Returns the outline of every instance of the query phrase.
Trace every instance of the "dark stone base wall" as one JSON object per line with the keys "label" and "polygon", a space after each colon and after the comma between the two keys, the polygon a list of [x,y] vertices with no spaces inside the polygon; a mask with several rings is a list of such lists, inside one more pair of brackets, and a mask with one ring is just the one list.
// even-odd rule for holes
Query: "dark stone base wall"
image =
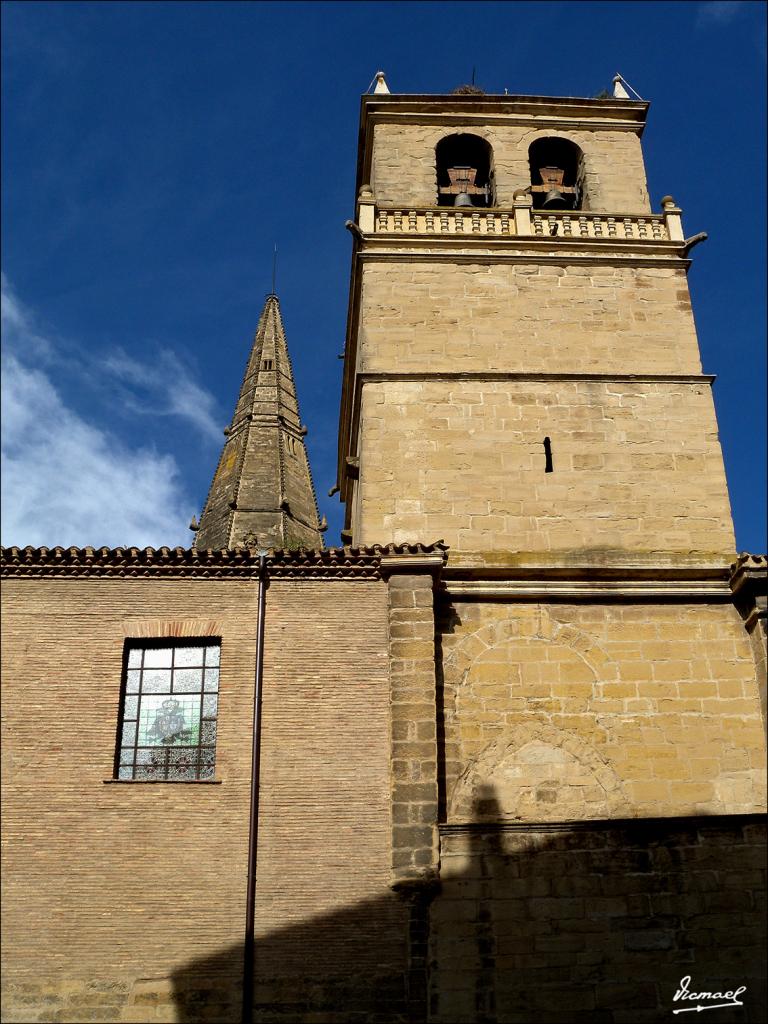
{"label": "dark stone base wall", "polygon": [[756,817],[739,816],[726,818],[662,819],[616,823],[596,822],[577,827],[461,826],[442,828],[442,891],[430,908],[429,1021],[450,1022],[634,1022],[671,1020],[673,1009],[693,1004],[672,1001],[683,976],[691,977],[690,991],[727,991],[746,985],[743,1009],[707,1010],[707,1022],[765,1020],[765,824]]}

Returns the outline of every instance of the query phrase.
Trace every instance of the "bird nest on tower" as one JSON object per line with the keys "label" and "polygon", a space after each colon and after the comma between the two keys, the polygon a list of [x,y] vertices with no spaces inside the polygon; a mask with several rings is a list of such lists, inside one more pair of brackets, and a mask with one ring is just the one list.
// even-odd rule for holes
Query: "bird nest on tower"
{"label": "bird nest on tower", "polygon": [[464,84],[459,86],[452,91],[452,94],[457,95],[486,95],[485,90],[482,89],[472,84]]}

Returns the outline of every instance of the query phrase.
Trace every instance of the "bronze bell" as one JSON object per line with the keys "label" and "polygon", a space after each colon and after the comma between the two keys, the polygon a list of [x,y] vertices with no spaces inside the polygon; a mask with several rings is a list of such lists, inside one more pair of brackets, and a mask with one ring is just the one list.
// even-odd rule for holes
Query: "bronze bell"
{"label": "bronze bell", "polygon": [[461,192],[456,195],[454,203],[454,207],[471,207],[474,205],[469,194],[465,192]]}
{"label": "bronze bell", "polygon": [[553,209],[566,209],[569,205],[564,195],[557,189],[552,189],[547,192],[542,204],[542,208]]}

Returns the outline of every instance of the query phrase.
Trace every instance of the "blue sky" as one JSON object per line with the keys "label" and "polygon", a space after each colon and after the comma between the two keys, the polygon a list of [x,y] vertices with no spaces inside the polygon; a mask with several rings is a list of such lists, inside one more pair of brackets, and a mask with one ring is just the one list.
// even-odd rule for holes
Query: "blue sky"
{"label": "blue sky", "polygon": [[27,3],[3,3],[3,255],[5,544],[190,544],[189,518],[200,513],[237,394],[255,324],[271,281],[272,245],[279,244],[278,285],[321,509],[329,518],[328,543],[337,543],[342,507],[324,496],[335,481],[335,448],[351,243],[343,221],[352,216],[359,99],[380,67],[394,92],[448,92],[472,76],[486,91],[588,97],[609,86],[617,70],[652,104],[644,144],[653,207],[668,192],[681,204],[687,236],[706,229],[710,241],[694,250],[690,282],[705,372],[718,374],[715,396],[740,550],[765,551],[765,6],[760,3]]}

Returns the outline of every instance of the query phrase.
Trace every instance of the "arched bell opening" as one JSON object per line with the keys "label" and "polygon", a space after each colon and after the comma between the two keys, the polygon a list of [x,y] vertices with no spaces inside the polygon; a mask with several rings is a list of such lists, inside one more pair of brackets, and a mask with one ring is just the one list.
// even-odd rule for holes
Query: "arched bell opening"
{"label": "arched bell opening", "polygon": [[548,209],[555,210],[580,209],[582,200],[583,154],[579,146],[567,139],[556,137],[547,137],[535,140],[529,148],[529,162],[531,178],[530,192],[532,196],[534,209]]}
{"label": "arched bell opening", "polygon": [[493,170],[493,151],[488,142],[478,136],[464,133],[443,137],[436,146],[437,202],[438,206],[449,206],[486,207],[495,205],[495,194]]}

